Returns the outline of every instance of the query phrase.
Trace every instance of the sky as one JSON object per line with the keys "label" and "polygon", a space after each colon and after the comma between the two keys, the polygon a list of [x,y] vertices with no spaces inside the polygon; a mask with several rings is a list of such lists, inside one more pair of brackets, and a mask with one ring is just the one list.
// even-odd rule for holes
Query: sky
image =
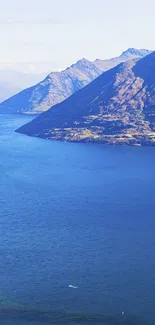
{"label": "sky", "polygon": [[63,0],[0,0],[0,38],[1,42],[0,55],[0,69],[9,69],[26,72],[39,73],[65,69],[73,63],[84,57],[90,60],[110,58],[120,55],[122,51],[130,47],[155,49],[155,40],[154,36],[155,24],[154,16],[155,10],[155,0],[129,0]]}

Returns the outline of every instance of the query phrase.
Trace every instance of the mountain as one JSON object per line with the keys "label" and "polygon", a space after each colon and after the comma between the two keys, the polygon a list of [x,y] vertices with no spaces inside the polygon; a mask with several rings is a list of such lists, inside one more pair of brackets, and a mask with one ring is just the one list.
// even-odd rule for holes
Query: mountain
{"label": "mountain", "polygon": [[22,90],[35,84],[39,82],[43,78],[45,74],[32,74],[17,72],[18,71],[1,70],[0,73],[0,102],[2,102],[5,100],[18,93]]}
{"label": "mountain", "polygon": [[61,72],[53,72],[48,75],[44,80],[36,85],[25,90],[5,101],[0,105],[0,113],[19,113],[38,114],[49,109],[52,106],[63,101],[74,93],[88,84],[100,75],[105,71],[117,65],[121,62],[132,58],[144,56],[151,51],[146,50],[142,50],[130,49],[120,55],[120,57],[109,60],[98,60],[91,62],[85,59],[80,60],[75,64],[65,70]]}
{"label": "mountain", "polygon": [[74,64],[68,68],[64,71],[60,72],[53,72],[48,75],[42,82],[23,91],[9,99],[3,102],[0,106],[0,113],[24,113],[35,114],[40,113],[47,110],[52,106],[62,101],[89,83],[101,74],[101,70],[100,70],[92,63],[85,59],[83,59]]}
{"label": "mountain", "polygon": [[132,59],[138,58],[142,58],[146,56],[147,55],[151,54],[152,51],[145,49],[141,49],[129,48],[129,49],[125,51],[118,57],[106,60],[103,60],[97,59],[94,63],[96,66],[97,67],[104,72],[114,67],[123,62],[125,62]]}
{"label": "mountain", "polygon": [[136,59],[127,61],[104,73],[91,83],[61,103],[55,106],[18,130],[17,131],[28,135],[53,140],[96,142],[112,144],[143,145],[155,145],[155,51],[142,59]]}

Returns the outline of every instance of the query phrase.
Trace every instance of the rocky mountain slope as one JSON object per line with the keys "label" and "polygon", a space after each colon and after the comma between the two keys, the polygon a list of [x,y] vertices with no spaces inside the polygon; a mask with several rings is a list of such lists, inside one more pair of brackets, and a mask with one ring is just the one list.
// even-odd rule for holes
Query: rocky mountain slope
{"label": "rocky mountain slope", "polygon": [[117,65],[122,61],[126,61],[132,58],[145,56],[151,51],[143,50],[129,49],[120,56],[120,57],[109,60],[96,60],[95,62],[91,62],[85,59],[83,59],[72,65],[72,66],[61,72],[54,72],[48,75],[43,81],[36,85],[23,91],[2,103],[0,106],[0,113],[19,113],[38,114],[49,109],[52,106],[56,104],[61,102],[78,90],[82,88],[99,76],[102,72],[107,70]]}
{"label": "rocky mountain slope", "polygon": [[144,145],[155,145],[155,52],[154,52],[140,60],[134,59],[121,64],[114,68],[104,73],[91,83],[61,103],[55,106],[18,130],[18,132],[33,136],[54,140],[94,142],[113,144]]}

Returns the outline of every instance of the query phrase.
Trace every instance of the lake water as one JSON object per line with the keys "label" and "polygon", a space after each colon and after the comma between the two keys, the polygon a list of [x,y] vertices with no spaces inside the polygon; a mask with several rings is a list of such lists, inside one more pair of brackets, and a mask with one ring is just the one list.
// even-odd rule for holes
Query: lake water
{"label": "lake water", "polygon": [[[155,325],[155,163],[155,148],[143,147],[114,147],[92,144],[79,144],[47,141],[18,134],[13,131],[30,119],[30,117],[12,116],[0,116],[0,281],[1,325],[14,324],[66,324],[130,324],[137,325],[147,323],[125,322],[103,321],[102,315],[107,313],[111,317],[124,317],[131,314],[145,319]],[[78,288],[68,288],[69,284]]]}

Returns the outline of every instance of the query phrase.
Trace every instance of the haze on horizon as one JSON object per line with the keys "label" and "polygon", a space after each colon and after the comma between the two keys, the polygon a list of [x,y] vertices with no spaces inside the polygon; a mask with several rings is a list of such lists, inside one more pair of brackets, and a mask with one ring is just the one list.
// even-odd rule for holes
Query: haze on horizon
{"label": "haze on horizon", "polygon": [[1,11],[0,12],[0,34],[1,40],[0,69],[8,69],[27,72],[38,73],[64,69],[81,58],[85,57],[90,60],[94,60],[98,58],[104,59],[120,55],[120,53],[130,47],[140,48],[155,49],[155,41],[152,36],[155,25],[154,19],[155,5],[154,0],[142,1],[144,0],[131,0],[128,2],[121,0],[115,1],[95,0],[81,0],[77,1],[73,0],[43,0],[28,0],[24,2],[20,0],[6,0],[4,1],[0,0]]}

